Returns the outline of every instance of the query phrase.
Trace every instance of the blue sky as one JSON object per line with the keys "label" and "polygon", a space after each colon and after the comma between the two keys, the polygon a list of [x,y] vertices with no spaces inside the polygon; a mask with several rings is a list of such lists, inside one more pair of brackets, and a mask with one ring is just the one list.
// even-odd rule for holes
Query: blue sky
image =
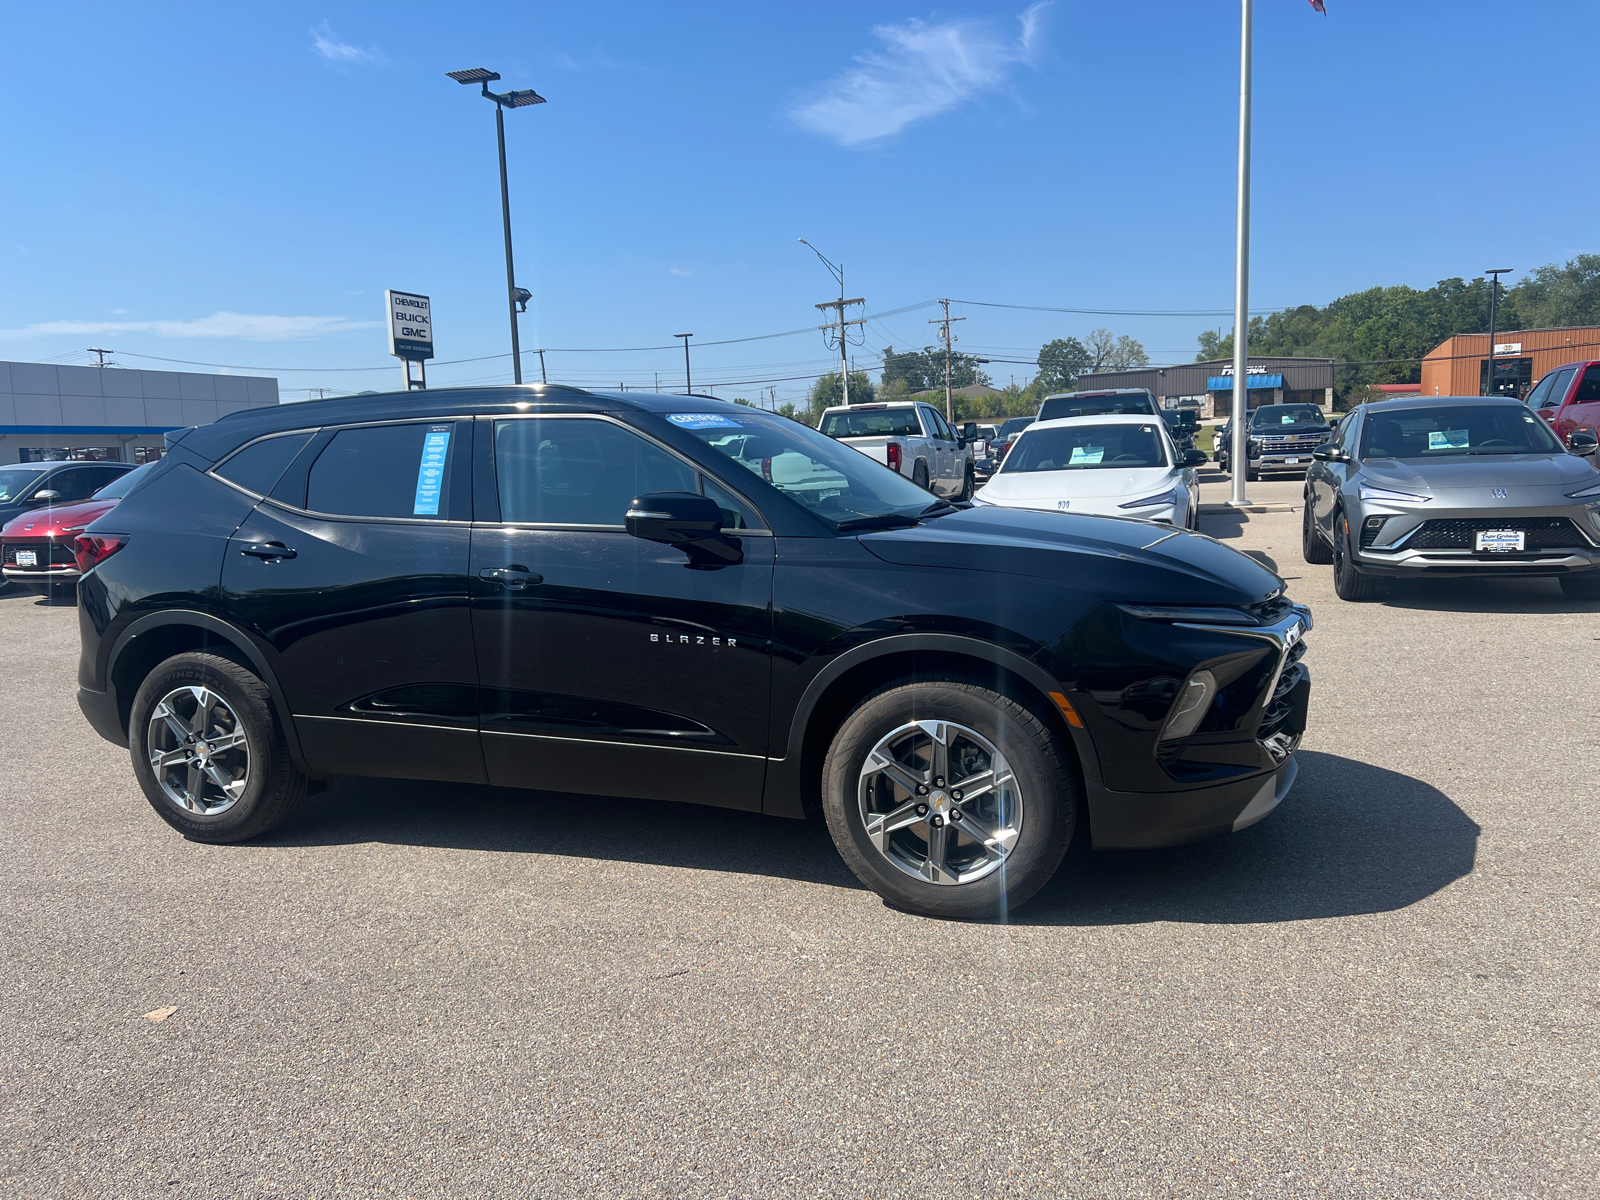
{"label": "blue sky", "polygon": [[[208,4],[25,6],[8,12],[0,254],[0,359],[87,361],[85,346],[109,346],[125,366],[161,366],[157,358],[275,368],[284,390],[390,388],[399,380],[380,325],[385,287],[431,294],[441,361],[507,352],[492,105],[442,73],[481,64],[550,101],[507,115],[519,282],[533,291],[522,345],[564,348],[547,356],[552,378],[582,383],[681,386],[682,356],[674,350],[595,354],[574,349],[668,345],[685,330],[707,343],[809,327],[835,285],[798,237],[846,265],[848,290],[881,314],[939,297],[1082,309],[1225,310],[1231,305],[1239,5],[1223,0],[921,4],[814,0],[811,4]],[[1423,285],[1493,266],[1532,267],[1594,250],[1593,97],[1584,58],[1560,62],[1600,33],[1600,8],[1574,0],[1521,4],[1330,0],[1323,18],[1303,0],[1257,0],[1253,302],[1262,307],[1324,301],[1373,283]],[[955,305],[964,351],[1026,358],[1045,340],[1102,326],[1141,338],[1159,363],[1193,358],[1196,332],[1228,318],[1088,315]],[[799,396],[830,358],[815,332],[695,350],[695,383],[753,398],[772,379],[780,400]],[[857,364],[875,368],[882,347],[930,343],[929,307],[871,322]],[[435,366],[430,383],[509,381],[509,359]],[[994,363],[997,383],[1031,370]]]}

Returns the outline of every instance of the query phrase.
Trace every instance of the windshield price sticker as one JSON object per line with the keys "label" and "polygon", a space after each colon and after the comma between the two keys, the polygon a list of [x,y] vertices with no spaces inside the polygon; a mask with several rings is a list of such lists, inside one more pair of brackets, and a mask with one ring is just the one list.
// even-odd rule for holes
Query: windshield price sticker
{"label": "windshield price sticker", "polygon": [[1074,446],[1071,451],[1069,466],[1086,465],[1097,465],[1101,463],[1104,453],[1104,447],[1094,447]]}
{"label": "windshield price sticker", "polygon": [[414,515],[438,516],[443,478],[451,427],[446,425],[429,426],[425,440],[420,461],[413,510]]}
{"label": "windshield price sticker", "polygon": [[691,429],[716,428],[742,428],[744,423],[732,418],[718,414],[679,413],[680,414],[668,414],[667,418],[669,422],[681,427]]}
{"label": "windshield price sticker", "polygon": [[1428,435],[1429,450],[1455,449],[1467,449],[1469,445],[1469,433],[1467,429],[1458,430],[1430,431]]}

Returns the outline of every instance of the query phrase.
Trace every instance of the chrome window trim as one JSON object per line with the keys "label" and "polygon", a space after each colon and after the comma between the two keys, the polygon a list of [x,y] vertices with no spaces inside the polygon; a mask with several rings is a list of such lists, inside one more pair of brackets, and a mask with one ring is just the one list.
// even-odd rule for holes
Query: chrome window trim
{"label": "chrome window trim", "polygon": [[[501,421],[568,419],[603,420],[641,438],[680,462],[697,476],[708,476],[728,491],[758,517],[765,521],[764,514],[738,489],[725,480],[639,428],[607,413],[581,412],[531,413],[483,414],[484,418],[491,426],[490,458],[495,462],[497,496],[498,492],[498,461],[494,459],[493,427]],[[626,531],[625,524],[568,523],[511,521],[502,519],[495,521],[473,521],[474,526],[577,531]],[[769,526],[757,529],[723,530],[728,537],[774,536]]]}
{"label": "chrome window trim", "polygon": [[243,451],[261,442],[280,437],[293,436],[297,434],[307,434],[308,438],[316,436],[324,427],[313,427],[276,431],[262,435],[242,444],[214,463],[205,473],[232,488],[260,500],[269,499],[264,495],[253,491],[219,474],[221,468]]}

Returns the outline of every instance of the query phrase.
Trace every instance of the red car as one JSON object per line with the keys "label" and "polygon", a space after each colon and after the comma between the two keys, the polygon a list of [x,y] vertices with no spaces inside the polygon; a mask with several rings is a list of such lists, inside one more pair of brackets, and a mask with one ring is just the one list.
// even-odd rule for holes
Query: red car
{"label": "red car", "polygon": [[1527,403],[1549,422],[1563,442],[1569,442],[1573,433],[1583,428],[1600,435],[1600,361],[1591,360],[1562,365],[1548,372],[1527,396]]}
{"label": "red car", "polygon": [[43,596],[72,594],[80,574],[78,532],[113,508],[146,473],[150,463],[123,474],[95,492],[91,498],[76,503],[34,509],[17,516],[0,529],[0,566],[6,583],[21,583]]}

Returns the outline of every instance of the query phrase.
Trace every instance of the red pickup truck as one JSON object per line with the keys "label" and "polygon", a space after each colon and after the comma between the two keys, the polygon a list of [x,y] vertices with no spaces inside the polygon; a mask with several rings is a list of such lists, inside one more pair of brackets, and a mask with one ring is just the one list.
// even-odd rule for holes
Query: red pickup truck
{"label": "red pickup truck", "polygon": [[1527,403],[1549,422],[1563,442],[1569,442],[1573,433],[1580,429],[1588,429],[1600,437],[1600,359],[1562,365],[1548,372],[1527,396]]}

